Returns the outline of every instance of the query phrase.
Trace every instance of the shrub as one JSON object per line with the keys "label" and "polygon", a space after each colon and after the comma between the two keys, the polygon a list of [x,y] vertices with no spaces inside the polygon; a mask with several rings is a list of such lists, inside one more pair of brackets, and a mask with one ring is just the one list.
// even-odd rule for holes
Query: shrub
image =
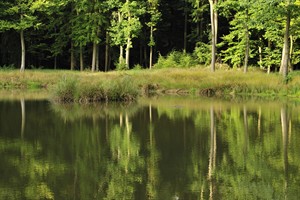
{"label": "shrub", "polygon": [[197,64],[196,60],[193,55],[190,54],[177,51],[173,51],[168,55],[165,57],[164,57],[160,55],[158,61],[154,66],[156,68],[172,68],[177,67],[182,68],[186,68],[195,66]]}
{"label": "shrub", "polygon": [[203,64],[208,65],[211,61],[211,46],[208,44],[206,44],[202,42],[198,42],[196,45],[195,49],[193,54],[200,64]]}
{"label": "shrub", "polygon": [[77,81],[76,79],[72,77],[68,77],[64,76],[52,89],[52,91],[53,97],[55,101],[64,102],[74,102],[75,100],[77,85]]}
{"label": "shrub", "polygon": [[125,59],[122,59],[121,62],[117,62],[116,65],[116,69],[120,71],[123,70],[128,70],[129,69],[127,65],[126,64]]}

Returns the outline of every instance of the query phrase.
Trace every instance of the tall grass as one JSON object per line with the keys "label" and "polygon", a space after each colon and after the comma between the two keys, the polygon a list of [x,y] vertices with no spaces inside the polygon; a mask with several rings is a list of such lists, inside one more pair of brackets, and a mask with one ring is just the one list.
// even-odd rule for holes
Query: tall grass
{"label": "tall grass", "polygon": [[115,80],[111,79],[110,80],[94,82],[92,83],[82,82],[73,77],[63,77],[58,83],[53,86],[52,90],[52,100],[60,102],[77,102],[84,103],[104,101],[131,101],[135,100],[138,94],[138,89],[130,77],[122,77]]}
{"label": "tall grass", "polygon": [[294,72],[290,73],[287,85],[281,75],[273,73],[269,75],[261,71],[250,69],[245,75],[242,71],[234,69],[224,70],[220,69],[213,73],[210,71],[209,67],[201,66],[190,68],[167,68],[147,70],[141,70],[117,71],[105,73],[101,72],[96,73],[72,71],[28,70],[21,74],[18,70],[5,70],[0,72],[0,88],[5,88],[30,89],[31,87],[50,89],[53,98],[59,101],[74,102],[113,101],[127,101],[136,99],[139,94],[151,92],[157,92],[180,91],[185,90],[187,93],[195,95],[205,95],[209,94],[222,96],[225,94],[246,95],[267,96],[287,96],[300,97],[300,73]]}

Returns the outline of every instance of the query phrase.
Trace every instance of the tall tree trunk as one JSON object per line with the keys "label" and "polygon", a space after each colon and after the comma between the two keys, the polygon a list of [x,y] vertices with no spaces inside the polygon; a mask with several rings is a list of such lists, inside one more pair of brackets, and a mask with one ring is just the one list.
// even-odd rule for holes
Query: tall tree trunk
{"label": "tall tree trunk", "polygon": [[105,51],[105,72],[107,72],[109,68],[109,52],[110,48],[109,43],[109,33],[110,32],[106,31],[106,36]]}
{"label": "tall tree trunk", "polygon": [[150,46],[149,59],[149,68],[152,69],[153,61],[153,47],[152,43],[153,39],[153,26],[151,26],[150,29],[150,44],[151,42]]}
{"label": "tall tree trunk", "polygon": [[[259,63],[260,69],[264,69],[263,68],[262,61],[263,63],[262,57],[263,59],[262,54],[262,47],[260,42],[259,48],[258,46],[259,58]],[[261,37],[260,40],[261,41]]]}
{"label": "tall tree trunk", "polygon": [[[281,67],[280,67],[283,77],[286,78],[288,74],[288,69],[289,57],[289,34],[290,28],[291,12],[289,8],[288,7],[286,22],[285,27],[284,42],[282,54]],[[288,6],[289,4],[289,0],[288,1]]]}
{"label": "tall tree trunk", "polygon": [[216,23],[216,18],[215,20],[216,15],[214,10],[215,4],[215,0],[209,0],[210,5],[210,9],[211,27],[211,44],[211,71],[213,72],[215,71],[216,53],[216,30],[217,32]]}
{"label": "tall tree trunk", "polygon": [[71,70],[74,70],[75,68],[75,62],[74,49],[74,45],[72,41],[71,44],[71,56],[70,60],[71,58],[70,62],[70,66]]}
{"label": "tall tree trunk", "polygon": [[249,17],[248,8],[246,8],[246,16],[245,31],[245,52],[244,67],[244,72],[245,74],[248,70],[249,52],[250,47],[249,40],[249,30],[248,23],[249,19],[248,21]]}
{"label": "tall tree trunk", "polygon": [[[119,54],[119,64],[122,64],[124,59],[124,55],[122,54],[124,54],[124,50],[122,45],[120,45],[119,48],[120,53]],[[118,11],[118,21],[120,25],[123,19],[120,11]]]}
{"label": "tall tree trunk", "polygon": [[123,63],[124,59],[124,55],[122,54],[124,54],[124,50],[123,46],[120,45],[119,48],[120,53],[119,54],[119,64]]}
{"label": "tall tree trunk", "polygon": [[126,64],[126,68],[129,69],[130,54],[131,43],[131,39],[129,35],[127,39],[126,50],[126,58],[125,62]]}
{"label": "tall tree trunk", "polygon": [[[269,63],[268,65],[268,69],[267,73],[270,74],[271,69],[271,65]],[[272,41],[268,40],[268,48],[271,49],[271,42]]]}
{"label": "tall tree trunk", "polygon": [[99,45],[96,45],[96,71],[97,71],[101,70],[99,68],[100,63],[99,65]]}
{"label": "tall tree trunk", "polygon": [[84,66],[83,53],[83,48],[81,44],[80,46],[80,71],[83,71],[84,70]]}
{"label": "tall tree trunk", "polygon": [[96,42],[93,43],[93,47],[92,62],[92,72],[95,72],[96,68],[96,64],[97,52],[97,46]]}
{"label": "tall tree trunk", "polygon": [[289,56],[289,62],[290,70],[293,71],[293,63],[292,59],[294,50],[294,44],[293,40],[294,42],[293,37],[291,34],[290,39],[290,50],[289,54],[290,58]]}
{"label": "tall tree trunk", "polygon": [[218,14],[216,9],[215,8],[216,4],[217,6],[218,0],[213,0],[214,2],[214,7],[213,11],[214,19],[214,29],[215,33],[214,31],[215,41],[215,47],[217,44],[218,29]]}
{"label": "tall tree trunk", "polygon": [[25,47],[24,30],[20,30],[20,34],[21,48],[21,64],[20,71],[23,72],[24,72],[25,68],[25,58],[26,54]]}

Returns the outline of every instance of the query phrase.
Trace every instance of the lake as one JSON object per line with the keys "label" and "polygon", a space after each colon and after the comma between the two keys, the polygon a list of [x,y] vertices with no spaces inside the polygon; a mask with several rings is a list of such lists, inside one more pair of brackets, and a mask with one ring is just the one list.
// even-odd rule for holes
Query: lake
{"label": "lake", "polygon": [[296,102],[233,99],[224,101],[210,98],[162,96],[163,97],[143,98],[136,103],[124,104],[113,104],[109,103],[84,105],[72,104],[54,104],[42,98],[36,99],[20,97],[0,100],[0,152],[1,156],[0,171],[0,199],[134,199],[171,199],[300,199],[300,104]]}

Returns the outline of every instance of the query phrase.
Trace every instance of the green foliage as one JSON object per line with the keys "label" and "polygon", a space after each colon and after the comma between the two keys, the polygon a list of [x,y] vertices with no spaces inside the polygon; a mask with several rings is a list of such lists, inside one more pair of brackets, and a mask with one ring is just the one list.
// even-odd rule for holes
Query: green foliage
{"label": "green foliage", "polygon": [[187,68],[192,67],[198,64],[196,60],[193,55],[186,53],[176,51],[174,51],[165,57],[164,57],[160,55],[157,62],[154,66],[156,68]]}
{"label": "green foliage", "polygon": [[116,68],[118,71],[129,70],[129,66],[126,65],[124,57],[122,60],[121,58],[121,62],[117,62],[116,64]]}
{"label": "green foliage", "polygon": [[211,61],[211,46],[208,44],[206,44],[202,42],[198,42],[196,45],[195,49],[193,53],[199,63],[202,64],[208,65]]}
{"label": "green foliage", "polygon": [[4,65],[0,67],[0,70],[12,70],[16,68],[14,65],[15,64],[11,64],[7,65]]}

